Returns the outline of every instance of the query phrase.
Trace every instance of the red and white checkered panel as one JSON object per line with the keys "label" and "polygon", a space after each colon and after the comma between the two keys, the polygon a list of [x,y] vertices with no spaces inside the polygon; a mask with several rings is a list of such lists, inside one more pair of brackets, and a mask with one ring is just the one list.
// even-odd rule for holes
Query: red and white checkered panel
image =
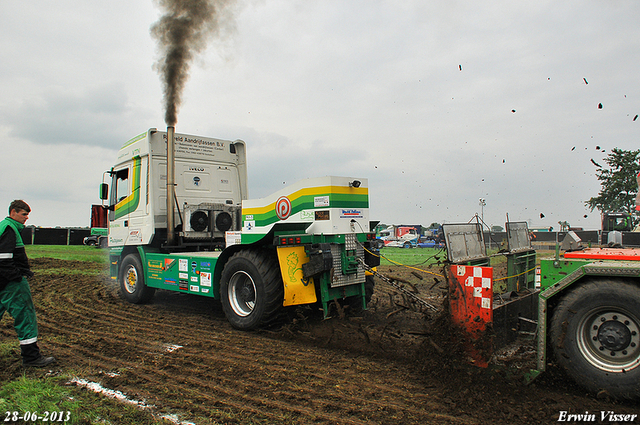
{"label": "red and white checkered panel", "polygon": [[484,330],[486,324],[492,322],[493,316],[492,306],[493,300],[493,269],[488,267],[453,265],[450,270],[451,281],[450,282],[450,305],[453,320],[473,332],[480,330]]}
{"label": "red and white checkered panel", "polygon": [[462,279],[457,279],[460,281],[464,280],[464,285],[469,290],[472,297],[479,299],[480,307],[484,309],[491,309],[493,296],[492,289],[492,268],[472,266],[460,266],[456,266],[456,273],[458,277],[462,277]]}
{"label": "red and white checkered panel", "polygon": [[451,318],[453,322],[457,324],[466,335],[467,349],[469,355],[477,366],[486,367],[490,356],[491,337],[486,334],[487,327],[493,320],[492,302],[493,298],[493,269],[489,267],[454,265],[450,267],[449,280],[449,294]]}

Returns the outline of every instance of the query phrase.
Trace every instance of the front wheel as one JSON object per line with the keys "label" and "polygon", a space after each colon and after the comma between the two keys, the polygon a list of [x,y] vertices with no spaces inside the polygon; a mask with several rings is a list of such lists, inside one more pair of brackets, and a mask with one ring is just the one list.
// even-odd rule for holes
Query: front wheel
{"label": "front wheel", "polygon": [[224,267],[221,278],[220,291],[222,305],[225,315],[232,326],[242,330],[251,330],[268,324],[276,319],[283,307],[284,293],[284,288],[277,259],[275,255],[265,250],[242,250],[232,256]]}
{"label": "front wheel", "polygon": [[553,314],[550,325],[550,337],[557,361],[575,381],[594,393],[604,389],[615,398],[626,399],[640,399],[640,287],[620,280],[599,280],[589,282],[572,290],[558,303]]}
{"label": "front wheel", "polygon": [[127,301],[132,303],[139,304],[147,302],[152,298],[155,292],[155,288],[151,288],[145,285],[144,273],[140,259],[137,254],[128,254],[123,260],[121,264],[119,276],[120,292],[121,297]]}

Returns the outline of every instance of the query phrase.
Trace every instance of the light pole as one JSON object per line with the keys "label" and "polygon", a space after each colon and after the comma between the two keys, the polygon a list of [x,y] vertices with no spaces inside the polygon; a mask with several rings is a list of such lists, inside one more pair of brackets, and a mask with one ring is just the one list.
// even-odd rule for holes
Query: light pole
{"label": "light pole", "polygon": [[486,199],[482,198],[479,199],[479,204],[481,208],[481,219],[484,226],[484,207],[486,204]]}

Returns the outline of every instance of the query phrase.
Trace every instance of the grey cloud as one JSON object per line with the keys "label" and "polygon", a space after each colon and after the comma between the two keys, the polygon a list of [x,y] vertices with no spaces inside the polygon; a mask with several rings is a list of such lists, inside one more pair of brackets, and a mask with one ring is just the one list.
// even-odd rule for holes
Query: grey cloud
{"label": "grey cloud", "polygon": [[137,130],[128,130],[123,124],[128,122],[127,97],[124,85],[117,83],[108,83],[79,93],[75,90],[58,87],[49,89],[40,96],[29,98],[17,103],[14,108],[4,111],[2,120],[10,129],[11,136],[29,140],[38,144],[63,144],[92,145],[110,148],[117,147]]}

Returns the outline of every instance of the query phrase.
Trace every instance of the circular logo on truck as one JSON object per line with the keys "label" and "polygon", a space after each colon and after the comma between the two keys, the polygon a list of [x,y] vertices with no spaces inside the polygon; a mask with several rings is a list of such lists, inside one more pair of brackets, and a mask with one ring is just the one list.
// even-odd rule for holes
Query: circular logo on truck
{"label": "circular logo on truck", "polygon": [[288,218],[291,213],[291,203],[289,199],[285,196],[278,198],[276,205],[276,214],[280,220],[285,220]]}

